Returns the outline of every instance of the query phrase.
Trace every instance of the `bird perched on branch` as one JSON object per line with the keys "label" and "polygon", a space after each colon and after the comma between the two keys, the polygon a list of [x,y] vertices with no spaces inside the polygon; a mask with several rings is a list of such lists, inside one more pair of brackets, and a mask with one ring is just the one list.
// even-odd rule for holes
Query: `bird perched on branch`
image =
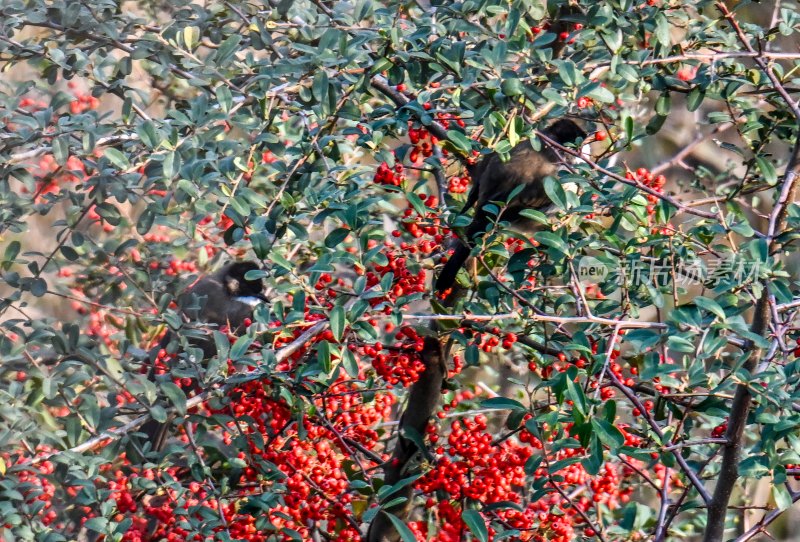
{"label": "bird perched on branch", "polygon": [[[178,297],[178,305],[186,320],[206,325],[200,333],[189,336],[188,342],[193,347],[203,350],[203,359],[207,359],[216,355],[216,345],[212,331],[216,329],[226,328],[231,334],[241,334],[245,329],[247,320],[251,318],[256,306],[267,301],[263,291],[263,282],[261,278],[253,279],[246,279],[247,272],[259,270],[259,265],[251,261],[229,263],[213,274],[200,278],[184,293]],[[158,451],[162,449],[168,435],[169,422],[163,423],[149,419],[138,432],[144,433],[151,444],[151,450]],[[158,352],[167,347],[174,337],[174,333],[169,330],[153,352]],[[155,382],[155,360],[147,378]]]}
{"label": "bird perched on branch", "polygon": [[[541,151],[534,150],[530,141],[523,141],[512,149],[508,161],[503,162],[497,152],[489,154],[476,164],[468,168],[473,184],[461,214],[475,205],[475,215],[466,230],[465,240],[460,241],[439,275],[434,288],[441,294],[453,286],[458,272],[466,262],[477,238],[483,235],[490,224],[492,215],[484,209],[485,204],[498,201],[501,206],[518,187],[522,187],[502,210],[501,219],[507,221],[518,229],[530,226],[533,222],[519,213],[526,209],[544,210],[552,204],[545,191],[544,178],[556,174],[562,159],[558,152],[544,142]],[[586,137],[586,132],[574,122],[568,119],[562,119],[555,122],[542,131],[543,135],[561,145],[577,143]]]}
{"label": "bird perched on branch", "polygon": [[[227,327],[230,332],[236,334],[243,330],[245,320],[251,318],[255,307],[267,301],[263,293],[263,283],[261,278],[248,280],[245,275],[249,272],[260,270],[258,265],[251,261],[229,263],[215,273],[199,279],[177,300],[182,312],[190,321],[212,324],[219,328]],[[217,352],[212,339],[208,342],[200,339],[197,345],[202,348],[206,357],[212,356]]]}

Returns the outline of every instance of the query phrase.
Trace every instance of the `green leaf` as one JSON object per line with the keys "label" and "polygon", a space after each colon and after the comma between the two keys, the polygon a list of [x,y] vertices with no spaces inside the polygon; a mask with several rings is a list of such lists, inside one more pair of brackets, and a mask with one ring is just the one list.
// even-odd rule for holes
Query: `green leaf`
{"label": "green leaf", "polygon": [[153,419],[157,422],[161,423],[165,423],[167,420],[167,413],[162,405],[157,404],[150,407],[150,414]]}
{"label": "green leaf", "polygon": [[463,133],[456,130],[448,130],[447,133],[448,140],[455,146],[457,150],[461,151],[464,155],[471,153],[472,149],[472,141],[463,134]]}
{"label": "green leaf", "polygon": [[562,238],[556,233],[548,231],[542,231],[534,234],[534,239],[541,244],[547,246],[554,248],[566,255],[569,253],[569,248]]}
{"label": "green leaf", "polygon": [[705,95],[705,90],[699,87],[695,87],[688,95],[686,99],[687,110],[690,112],[693,112],[697,110],[703,102]]}
{"label": "green leaf", "polygon": [[625,439],[622,432],[612,424],[604,419],[593,418],[591,421],[591,425],[602,443],[608,446],[613,450],[615,450],[624,445]]}
{"label": "green leaf", "polygon": [[624,128],[626,136],[626,139],[629,145],[633,141],[634,121],[631,116],[626,116],[624,120]]}
{"label": "green leaf", "polygon": [[614,94],[606,88],[602,86],[597,86],[593,89],[586,95],[594,100],[599,101],[605,103],[613,103],[616,98]]}
{"label": "green leaf", "polygon": [[144,235],[150,230],[154,223],[156,216],[149,208],[143,211],[140,216],[137,222],[136,229],[139,234]]}
{"label": "green leaf", "polygon": [[324,69],[320,69],[314,76],[312,86],[312,94],[317,102],[323,102],[327,97],[329,85],[329,82],[327,74]]}
{"label": "green leaf", "polygon": [[670,24],[663,12],[658,12],[655,18],[656,24],[654,35],[657,41],[663,46],[667,47],[671,44],[670,31]]}
{"label": "green leaf", "polygon": [[574,408],[576,408],[581,415],[585,415],[587,412],[585,396],[581,387],[576,384],[568,375],[566,381],[567,389],[569,397],[572,400]]}
{"label": "green leaf", "polygon": [[667,344],[669,348],[680,352],[691,353],[695,351],[695,346],[692,342],[685,338],[681,336],[677,335],[669,335],[667,339]]}
{"label": "green leaf", "polygon": [[44,296],[47,292],[47,284],[45,280],[41,278],[36,278],[31,281],[30,288],[30,292],[36,297],[40,297]]}
{"label": "green leaf", "polygon": [[231,91],[226,85],[222,84],[215,89],[217,100],[219,102],[221,110],[225,113],[228,113],[231,109],[233,101]]}
{"label": "green leaf", "polygon": [[411,206],[417,213],[423,216],[426,214],[427,210],[425,205],[417,194],[412,192],[406,193],[406,198]]}
{"label": "green leaf", "polygon": [[147,120],[137,126],[136,131],[144,145],[151,149],[155,149],[160,143],[161,139],[157,130],[153,122],[149,120]]}
{"label": "green leaf", "polygon": [[776,170],[774,166],[770,161],[763,157],[759,156],[755,158],[757,167],[768,184],[773,185],[777,182],[777,175]]}
{"label": "green leaf", "polygon": [[191,51],[195,46],[198,42],[200,35],[200,29],[196,27],[192,26],[185,26],[182,33],[183,42],[187,49]]}
{"label": "green leaf", "polygon": [[724,311],[720,305],[715,301],[705,297],[699,296],[694,299],[694,300],[697,305],[702,308],[712,313],[717,316],[720,320],[725,321],[726,319],[726,315]]}
{"label": "green leaf", "polygon": [[600,441],[594,433],[591,437],[588,447],[588,456],[581,459],[581,463],[588,474],[594,476],[598,474],[603,464],[603,449]]}
{"label": "green leaf", "polygon": [[332,249],[337,247],[347,238],[350,233],[350,230],[346,228],[337,228],[332,231],[326,238],[324,242],[325,246]]}
{"label": "green leaf", "polygon": [[269,258],[271,262],[286,270],[293,271],[296,266],[282,255],[275,251],[269,253]]}
{"label": "green leaf", "polygon": [[86,529],[91,531],[100,533],[104,533],[109,522],[108,518],[100,517],[94,517],[87,520],[83,525]]}
{"label": "green leaf", "polygon": [[655,115],[649,121],[645,128],[645,132],[649,135],[653,135],[657,133],[662,127],[667,118],[666,116],[659,115]]}
{"label": "green leaf", "polygon": [[236,51],[241,40],[242,36],[238,34],[233,34],[221,44],[217,50],[215,61],[216,61],[217,65],[223,65],[227,63],[232,55]]}
{"label": "green leaf", "polygon": [[469,509],[462,512],[462,518],[472,534],[481,542],[488,542],[488,531],[484,519],[478,511],[473,509]]}
{"label": "green leaf", "polygon": [[174,406],[178,414],[182,416],[186,414],[186,396],[182,389],[172,382],[168,381],[161,384],[161,388],[165,395]]}
{"label": "green leaf", "polygon": [[793,503],[792,497],[785,485],[781,484],[777,484],[772,486],[772,492],[777,508],[782,511],[788,509]]}
{"label": "green leaf", "polygon": [[569,105],[569,101],[557,90],[552,88],[548,88],[542,91],[542,96],[546,99],[555,103],[556,105],[565,106]]}
{"label": "green leaf", "polygon": [[59,248],[61,252],[67,260],[72,261],[76,261],[79,257],[79,255],[75,249],[67,245],[64,245]]}
{"label": "green leaf", "polygon": [[342,362],[345,370],[350,377],[354,379],[358,377],[359,373],[359,369],[357,361],[354,354],[347,348],[342,348]]}
{"label": "green leaf", "polygon": [[107,201],[98,204],[95,206],[95,210],[100,217],[112,225],[118,225],[121,220],[121,215],[116,206]]}
{"label": "green leaf", "polygon": [[115,378],[118,379],[122,379],[125,372],[122,366],[117,358],[113,356],[104,356],[104,364],[107,372]]}
{"label": "green leaf", "polygon": [[528,409],[524,405],[517,401],[509,398],[501,397],[494,397],[481,401],[481,408],[500,410],[512,410],[527,411]]}
{"label": "green leaf", "polygon": [[130,164],[126,156],[120,151],[114,148],[106,148],[103,152],[104,156],[115,166],[119,169],[123,170],[129,168]]}
{"label": "green leaf", "polygon": [[608,47],[612,52],[616,54],[622,46],[624,38],[623,32],[619,28],[615,28],[610,30],[605,30],[605,29],[600,32],[600,36],[604,41]]}
{"label": "green leaf", "polygon": [[515,96],[520,95],[524,93],[524,87],[521,81],[517,78],[512,77],[504,79],[504,80],[501,86],[501,91],[507,96]]}
{"label": "green leaf", "polygon": [[317,358],[322,368],[325,373],[329,373],[332,369],[331,358],[331,344],[327,341],[321,341],[318,345]]}
{"label": "green leaf", "polygon": [[179,155],[175,152],[170,152],[166,154],[166,155],[162,164],[163,172],[165,178],[171,180],[178,172],[180,168],[180,159]]}
{"label": "green leaf", "polygon": [[52,142],[52,152],[57,164],[61,166],[66,165],[69,154],[69,144],[67,139],[64,135],[56,138]]}
{"label": "green leaf", "polygon": [[547,176],[544,180],[544,185],[545,193],[554,204],[561,210],[566,210],[566,193],[561,183],[551,176]]}
{"label": "green leaf", "polygon": [[18,240],[14,240],[9,243],[5,250],[4,255],[4,262],[13,263],[18,255],[21,249],[21,244]]}
{"label": "green leaf", "polygon": [[344,308],[340,306],[336,306],[331,310],[329,317],[331,330],[337,342],[341,342],[345,328],[346,318]]}
{"label": "green leaf", "polygon": [[563,61],[559,62],[558,71],[560,77],[567,87],[571,87],[575,86],[578,82],[578,75],[576,66],[573,62],[569,61]]}
{"label": "green leaf", "polygon": [[370,71],[370,74],[373,75],[389,69],[394,65],[389,59],[385,57],[380,58],[375,60]]}
{"label": "green leaf", "polygon": [[237,339],[231,348],[230,353],[230,358],[234,360],[240,359],[247,351],[252,343],[254,338],[244,335]]}
{"label": "green leaf", "polygon": [[671,100],[668,92],[663,92],[656,101],[655,110],[656,114],[661,116],[665,116],[669,114],[671,107]]}
{"label": "green leaf", "polygon": [[545,0],[531,0],[526,3],[526,7],[529,15],[534,21],[539,20],[544,18],[547,13]]}

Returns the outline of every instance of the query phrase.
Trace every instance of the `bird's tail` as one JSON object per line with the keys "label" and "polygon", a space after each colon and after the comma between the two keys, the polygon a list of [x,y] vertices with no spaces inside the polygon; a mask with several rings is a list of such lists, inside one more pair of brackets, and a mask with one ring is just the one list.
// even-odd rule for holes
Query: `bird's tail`
{"label": "bird's tail", "polygon": [[471,250],[465,243],[460,242],[440,273],[437,279],[435,286],[436,290],[441,294],[451,288],[455,283],[458,272],[464,265],[470,254]]}

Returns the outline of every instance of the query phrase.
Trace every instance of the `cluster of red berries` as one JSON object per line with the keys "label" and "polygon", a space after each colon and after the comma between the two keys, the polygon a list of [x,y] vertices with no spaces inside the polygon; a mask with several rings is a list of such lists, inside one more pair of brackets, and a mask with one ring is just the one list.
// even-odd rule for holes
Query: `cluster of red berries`
{"label": "cluster of red berries", "polygon": [[85,164],[76,156],[71,156],[67,158],[66,164],[63,168],[56,163],[55,157],[51,154],[45,154],[39,160],[34,171],[34,176],[38,179],[37,194],[37,202],[41,201],[43,196],[48,193],[59,194],[62,186],[66,185],[67,183],[74,184],[82,182],[87,178],[88,174]]}
{"label": "cluster of red berries", "polygon": [[[483,333],[476,333],[472,338],[471,344],[473,344],[484,352],[488,353],[493,351],[499,346],[507,350],[511,349],[518,340],[518,336],[514,332],[505,333],[501,331],[499,327],[495,326]],[[466,329],[462,328],[462,333],[468,333]]]}
{"label": "cluster of red berries", "polygon": [[[31,514],[39,517],[44,525],[48,526],[54,523],[58,516],[53,500],[56,488],[49,478],[54,472],[55,468],[53,463],[47,459],[34,466],[28,466],[15,472],[18,482],[14,490],[20,493],[20,502],[18,506],[23,509],[28,509]],[[36,450],[36,456],[42,456],[52,452],[49,447],[39,446]],[[28,461],[21,456],[14,462],[18,465],[24,464]],[[12,464],[9,456],[5,453],[3,459],[6,465]],[[10,525],[4,525],[7,529],[13,527]]]}
{"label": "cluster of red berries", "polygon": [[369,298],[369,302],[373,307],[381,304],[388,303],[386,308],[390,309],[389,305],[394,304],[398,298],[416,293],[423,293],[427,291],[426,284],[426,270],[413,271],[408,268],[408,258],[397,251],[386,251],[385,255],[388,261],[385,265],[374,265],[374,271],[366,271],[367,286],[371,288],[379,284],[383,276],[392,272],[394,278],[391,289],[384,296]]}
{"label": "cluster of red berries", "polygon": [[99,106],[99,100],[95,97],[87,93],[82,93],[77,90],[78,86],[74,81],[68,82],[68,86],[75,94],[75,100],[70,103],[70,112],[74,115],[82,113],[86,111],[97,109]]}
{"label": "cluster of red berries", "polygon": [[[648,169],[641,167],[634,172],[630,170],[626,172],[626,179],[635,181],[654,190],[661,194],[666,183],[666,178],[662,175],[654,176]],[[647,194],[646,198],[648,202],[647,211],[648,215],[652,216],[655,212],[655,206],[658,201],[658,197],[652,194]]]}
{"label": "cluster of red berries", "polygon": [[432,156],[434,147],[438,142],[438,138],[432,135],[424,128],[409,128],[409,139],[413,147],[412,148],[409,154],[409,160],[413,163],[419,162],[420,156],[426,158]]}
{"label": "cluster of red berries", "polygon": [[401,384],[404,388],[416,382],[424,371],[425,366],[418,356],[423,348],[423,339],[412,326],[403,326],[395,336],[396,342],[391,349],[385,349],[380,341],[360,348],[355,345],[350,345],[350,349],[371,359],[372,365],[380,377],[391,385]]}
{"label": "cluster of red berries", "polygon": [[504,244],[508,252],[512,254],[518,253],[526,248],[526,242],[522,239],[514,237],[509,237],[505,239]]}
{"label": "cluster of red berries", "polygon": [[[346,443],[348,438],[367,450],[375,449],[379,436],[372,427],[389,417],[395,399],[391,394],[377,393],[366,403],[357,384],[342,374],[325,392],[313,398],[317,415],[303,418],[302,431],[296,427],[296,419],[290,408],[276,396],[270,381],[254,381],[241,385],[229,394],[230,405],[213,408],[204,404],[202,410],[209,413],[247,417],[248,423],[229,421],[222,429],[223,444],[231,446],[234,436],[245,435],[248,449],[237,453],[234,459],[244,467],[237,487],[230,498],[218,502],[205,485],[192,481],[179,491],[173,483],[161,489],[162,495],[144,499],[130,498],[134,487],[130,477],[119,471],[108,486],[117,504],[120,521],[127,517],[133,522],[123,540],[127,542],[141,542],[161,539],[174,541],[199,539],[184,528],[184,516],[198,520],[223,514],[226,525],[214,528],[214,533],[226,529],[233,538],[255,542],[294,540],[292,530],[303,539],[311,539],[310,525],[328,525],[324,537],[343,542],[361,540],[358,531],[350,526],[356,523],[351,505],[354,497],[347,474],[353,453]],[[285,475],[281,483],[286,487],[282,502],[271,507],[268,513],[270,522],[278,529],[275,533],[256,528],[256,516],[239,510],[251,495],[257,495],[271,487],[275,475],[264,469],[264,465],[273,465]],[[168,470],[169,478],[178,479],[182,476],[176,469]],[[278,370],[292,370],[291,365],[283,363]],[[152,480],[153,471],[142,473]]]}
{"label": "cluster of red berries", "polygon": [[47,107],[47,103],[41,100],[34,99],[34,98],[27,97],[20,100],[19,107],[23,109],[29,109],[33,111],[44,109]]}
{"label": "cluster of red berries", "polygon": [[320,291],[327,289],[327,294],[331,297],[336,297],[337,292],[329,287],[333,280],[333,276],[329,273],[322,273],[314,286],[315,290]]}
{"label": "cluster of red berries", "polygon": [[269,164],[274,163],[278,159],[271,150],[266,150],[262,152],[261,161],[264,164]]}
{"label": "cluster of red berries", "polygon": [[[445,402],[441,412],[437,413],[437,419],[445,419],[448,412],[457,408],[477,398],[480,394],[480,387],[474,392],[469,389],[456,392],[453,397],[449,402]],[[427,432],[430,442],[434,445],[439,439],[438,428],[432,424],[427,427]],[[459,356],[454,356],[454,361],[458,367],[461,362]]]}
{"label": "cluster of red berries", "polygon": [[699,66],[685,65],[687,66],[683,66],[677,71],[676,76],[679,80],[684,81],[690,81],[694,79],[697,73]]}
{"label": "cluster of red berries", "polygon": [[[402,241],[399,247],[410,254],[416,254],[429,255],[439,247],[450,230],[441,226],[441,216],[437,209],[439,204],[439,199],[435,196],[422,193],[418,195],[425,206],[425,211],[423,215],[410,205],[404,210],[401,224],[401,228],[417,240],[413,243]],[[399,238],[404,234],[400,229],[391,232],[392,237]],[[423,235],[428,237],[423,239]]]}
{"label": "cluster of red berries", "polygon": [[450,128],[450,123],[453,122],[457,124],[461,128],[465,128],[466,124],[461,118],[457,117],[451,113],[437,113],[436,116],[437,121],[446,129]]}
{"label": "cluster of red berries", "polygon": [[[532,27],[528,36],[528,41],[533,42],[537,35],[542,32],[550,29],[550,23],[548,22],[536,27]],[[563,41],[567,41],[568,44],[572,44],[575,42],[575,38],[569,38],[571,32],[563,31],[557,35],[558,40]],[[583,25],[579,23],[573,24],[573,30],[577,32],[583,29]],[[506,34],[499,34],[500,39],[504,39]]]}
{"label": "cluster of red berries", "polygon": [[458,176],[454,176],[449,179],[448,184],[448,191],[453,194],[460,194],[466,192],[470,184],[470,178],[467,176],[460,177]]}
{"label": "cluster of red berries", "polygon": [[89,336],[102,343],[113,352],[117,352],[118,340],[115,335],[125,327],[125,321],[113,312],[103,309],[97,308],[89,311],[89,321],[85,333]]}
{"label": "cluster of red berries", "polygon": [[394,166],[394,168],[390,168],[386,162],[382,162],[377,169],[373,180],[375,183],[394,186],[401,186],[405,180],[404,167],[399,163]]}
{"label": "cluster of red berries", "polygon": [[[487,418],[481,414],[472,419],[455,420],[451,424],[446,446],[440,445],[435,450],[439,457],[432,469],[414,485],[428,497],[427,508],[436,511],[439,529],[434,538],[423,538],[442,542],[459,540],[464,528],[459,501],[465,498],[471,498],[485,505],[505,501],[520,503],[519,488],[525,485],[524,465],[532,453],[531,448],[520,445],[510,439],[500,444],[493,444],[493,438],[487,430]],[[497,511],[503,521],[515,522],[507,510]],[[417,528],[424,531],[426,526],[418,523]]]}
{"label": "cluster of red berries", "polygon": [[[597,476],[590,476],[579,461],[568,462],[584,456],[587,452],[579,447],[564,447],[555,452],[544,451],[543,444],[524,428],[518,434],[519,440],[505,439],[498,445],[487,431],[487,420],[482,414],[472,419],[457,420],[451,423],[446,445],[437,445],[439,438],[436,427],[429,427],[427,433],[438,457],[432,469],[414,485],[427,498],[426,507],[437,518],[433,525],[428,521],[413,522],[409,525],[419,540],[433,540],[439,542],[456,542],[465,528],[461,515],[464,499],[471,499],[485,506],[502,501],[517,503],[521,508],[504,508],[493,511],[494,518],[508,527],[523,530],[520,540],[568,542],[576,538],[576,528],[582,528],[584,536],[594,536],[591,526],[586,524],[581,513],[589,515],[595,506],[601,505],[613,510],[627,503],[634,488],[629,481],[636,474],[634,469],[606,463]],[[537,449],[548,455],[548,461],[541,464],[533,478],[546,479],[550,476],[547,464],[563,461],[564,465],[559,472],[561,489],[588,488],[589,494],[578,494],[570,503],[554,491],[532,502],[524,503],[518,490],[526,484],[525,464]],[[627,446],[641,446],[641,439],[628,433],[621,427]],[[549,442],[558,436],[550,433]],[[495,531],[489,527],[490,539]],[[435,533],[429,529],[435,525]]]}

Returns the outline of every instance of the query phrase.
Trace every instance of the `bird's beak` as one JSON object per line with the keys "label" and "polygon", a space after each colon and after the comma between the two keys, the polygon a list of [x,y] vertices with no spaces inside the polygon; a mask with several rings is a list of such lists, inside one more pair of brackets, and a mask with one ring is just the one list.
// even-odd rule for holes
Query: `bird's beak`
{"label": "bird's beak", "polygon": [[266,303],[268,300],[266,296],[262,293],[260,293],[253,296],[260,300]]}

